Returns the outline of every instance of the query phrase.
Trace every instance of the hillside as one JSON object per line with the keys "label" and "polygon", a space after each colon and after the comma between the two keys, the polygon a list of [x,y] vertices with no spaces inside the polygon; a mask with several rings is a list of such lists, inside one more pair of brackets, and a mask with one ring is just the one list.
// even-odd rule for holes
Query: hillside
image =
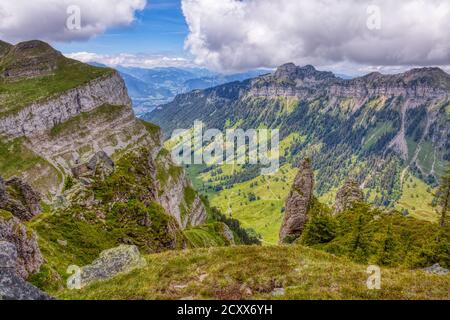
{"label": "hillside", "polygon": [[[230,245],[245,242],[246,232],[236,222],[216,214],[193,188],[183,169],[173,163],[169,152],[162,147],[160,128],[135,118],[124,81],[116,71],[87,65],[66,58],[47,44],[39,41],[31,41],[13,45],[1,43],[0,76],[0,244],[7,248],[0,260],[8,262],[9,274],[0,273],[0,298],[4,294],[8,297],[20,293],[20,297],[45,296],[36,289],[30,289],[24,280],[31,281],[42,290],[48,291],[65,285],[67,267],[74,264],[84,265],[90,263],[103,251],[126,244],[147,254],[175,249]],[[12,282],[21,288],[11,291],[6,284]]]}
{"label": "hillside", "polygon": [[[414,69],[402,74],[388,75],[374,73],[355,79],[341,79],[328,72],[317,71],[313,66],[299,67],[289,63],[279,68],[275,73],[258,77],[247,81],[231,83],[206,90],[199,90],[178,96],[174,101],[151,113],[148,119],[162,127],[167,138],[174,129],[191,127],[196,119],[201,120],[210,128],[275,128],[280,129],[281,147],[281,170],[273,177],[260,177],[252,166],[190,168],[191,176],[201,191],[210,196],[212,204],[240,219],[245,226],[253,227],[270,242],[277,240],[272,222],[280,225],[284,200],[287,195],[287,188],[283,188],[284,183],[292,184],[292,171],[302,157],[313,157],[317,180],[316,195],[324,202],[331,205],[337,191],[348,176],[354,177],[363,188],[368,201],[379,206],[398,209],[411,216],[430,221],[436,221],[437,216],[433,207],[433,190],[443,173],[450,158],[448,139],[450,124],[450,75],[437,68]],[[246,199],[250,191],[256,195],[257,200],[249,203]],[[266,226],[254,221],[272,221]],[[271,182],[262,188],[263,179]]]}
{"label": "hillside", "polygon": [[129,299],[133,300],[152,299],[287,299],[402,299],[408,300],[423,299],[449,299],[450,278],[429,275],[421,271],[382,268],[382,290],[368,290],[366,284],[368,278],[367,265],[356,264],[345,259],[301,246],[288,246],[268,247],[240,247],[201,249],[170,252],[146,256],[148,267],[116,278],[106,282],[98,283],[78,291],[67,291],[57,294],[58,298],[67,299],[93,299],[104,300]]}

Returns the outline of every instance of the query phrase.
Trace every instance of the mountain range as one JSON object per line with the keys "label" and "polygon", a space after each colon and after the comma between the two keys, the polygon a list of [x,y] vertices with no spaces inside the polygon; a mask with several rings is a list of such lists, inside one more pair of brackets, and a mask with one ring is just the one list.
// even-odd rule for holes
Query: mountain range
{"label": "mountain range", "polygon": [[[167,67],[150,68],[128,67],[118,65],[115,67],[119,72],[124,80],[133,103],[133,108],[137,116],[143,116],[152,111],[157,107],[172,101],[176,95],[199,89],[204,89],[226,83],[236,81],[241,81],[271,72],[270,70],[264,69],[255,70],[242,73],[232,74],[222,74],[210,71],[206,69],[190,67],[183,68]],[[108,66],[92,61],[91,65],[102,67]]]}
{"label": "mountain range", "polygon": [[[291,63],[279,67],[276,72],[251,79],[179,95],[170,103],[152,112],[145,119],[161,126],[167,139],[175,129],[191,127],[195,120],[202,120],[207,127],[220,129],[233,128],[253,129],[262,128],[276,128],[280,130],[282,169],[279,178],[291,182],[294,176],[292,170],[304,156],[312,158],[317,175],[316,194],[325,202],[331,204],[337,191],[348,177],[353,177],[364,190],[366,199],[379,206],[399,209],[405,214],[432,221],[436,219],[432,194],[450,159],[450,75],[438,68],[428,68],[414,69],[401,74],[389,75],[374,73],[352,79],[342,79],[329,72],[318,71],[312,66],[298,67]],[[195,170],[193,177],[198,187],[214,198],[212,202],[228,212],[231,208],[237,217],[244,217],[245,225],[252,225],[254,220],[248,220],[244,211],[255,210],[256,202],[246,204],[245,197],[237,197],[240,190],[246,190],[260,179],[251,166],[230,170],[212,167]],[[287,190],[280,190],[280,184],[273,181],[271,196],[261,194],[262,201],[257,208],[263,220],[269,214],[269,220],[279,227],[281,223],[283,204],[279,201],[287,196]],[[268,227],[256,227],[257,231],[270,234],[273,241],[277,227],[272,229],[270,222]],[[277,214],[268,213],[268,207],[273,206],[279,210]]]}

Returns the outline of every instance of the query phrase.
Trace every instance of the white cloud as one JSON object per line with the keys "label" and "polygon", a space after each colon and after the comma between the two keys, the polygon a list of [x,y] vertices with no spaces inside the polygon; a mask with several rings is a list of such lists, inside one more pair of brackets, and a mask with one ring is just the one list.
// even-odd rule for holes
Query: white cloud
{"label": "white cloud", "polygon": [[[301,65],[310,64],[321,66],[331,66],[337,64],[355,69],[359,66],[394,66],[433,65],[450,66],[450,0],[404,0],[400,1],[384,0],[241,0],[182,0],[182,6],[190,31],[185,46],[196,58],[196,62],[216,70],[231,71],[261,67],[273,67],[288,62],[294,62]],[[369,15],[367,10],[370,5],[378,5],[381,10],[381,29],[370,30],[367,26]]]}
{"label": "white cloud", "polygon": [[174,57],[162,55],[148,55],[142,54],[138,55],[134,54],[125,54],[125,53],[114,55],[106,55],[87,52],[77,52],[79,53],[64,54],[68,57],[85,63],[92,62],[97,62],[113,67],[120,66],[145,68],[168,67],[190,67],[194,64],[189,60],[182,57]]}
{"label": "white cloud", "polygon": [[[147,0],[27,0],[0,0],[0,39],[7,41],[14,42],[33,39],[38,39],[50,41],[61,41],[84,40],[105,32],[108,28],[122,26],[131,24],[134,20],[136,11],[143,10],[146,5]],[[67,11],[70,6],[79,6],[81,17],[81,29],[77,30],[70,30],[67,26],[67,21],[70,16]]]}

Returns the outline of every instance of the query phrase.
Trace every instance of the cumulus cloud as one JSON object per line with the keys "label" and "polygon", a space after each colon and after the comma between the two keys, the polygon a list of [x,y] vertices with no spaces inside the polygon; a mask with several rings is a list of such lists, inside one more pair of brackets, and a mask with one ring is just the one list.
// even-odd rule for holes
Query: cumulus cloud
{"label": "cumulus cloud", "polygon": [[66,54],[67,57],[86,63],[91,62],[95,62],[107,65],[113,67],[121,66],[128,67],[150,68],[163,67],[189,67],[193,66],[191,61],[182,57],[174,57],[163,55],[130,54],[106,55],[87,52],[79,52],[77,53]]}
{"label": "cumulus cloud", "polygon": [[[39,39],[51,41],[62,41],[85,40],[104,32],[109,28],[128,25],[134,21],[136,11],[143,10],[146,5],[146,0],[33,0],[0,0],[0,38],[4,40],[14,42],[32,39]],[[81,28],[77,29],[67,27],[67,21],[73,22],[73,13],[77,12],[79,8]]]}
{"label": "cumulus cloud", "polygon": [[196,62],[216,70],[231,71],[261,67],[273,67],[290,61],[299,64],[312,64],[320,66],[329,66],[340,64],[401,67],[416,65],[450,65],[450,0],[404,0],[400,1],[384,0],[235,0],[182,0],[182,7],[190,32],[185,44],[186,48],[195,56]]}

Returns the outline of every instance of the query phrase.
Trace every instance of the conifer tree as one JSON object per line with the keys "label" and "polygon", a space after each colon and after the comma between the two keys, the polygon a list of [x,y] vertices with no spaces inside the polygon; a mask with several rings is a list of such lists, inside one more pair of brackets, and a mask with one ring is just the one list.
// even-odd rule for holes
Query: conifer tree
{"label": "conifer tree", "polygon": [[440,186],[439,186],[437,191],[435,195],[437,201],[436,201],[440,211],[440,227],[444,227],[446,223],[447,215],[450,204],[450,163],[449,165],[448,163],[446,172],[444,176],[442,177]]}

